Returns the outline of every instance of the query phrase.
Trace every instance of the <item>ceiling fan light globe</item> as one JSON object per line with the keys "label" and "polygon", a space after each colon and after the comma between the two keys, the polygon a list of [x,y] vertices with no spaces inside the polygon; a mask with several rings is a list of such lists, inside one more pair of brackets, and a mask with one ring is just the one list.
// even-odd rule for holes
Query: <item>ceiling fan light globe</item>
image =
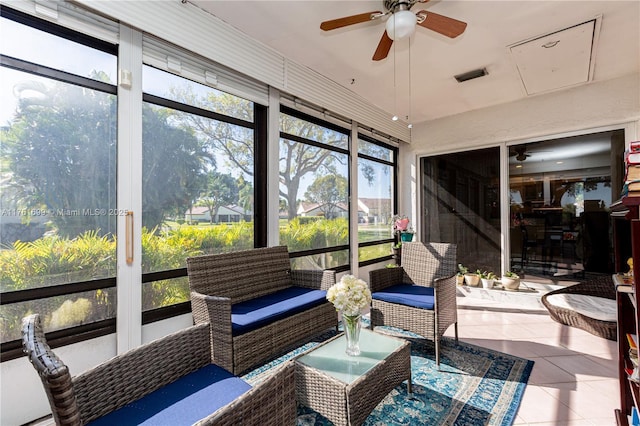
{"label": "ceiling fan light globe", "polygon": [[414,34],[417,21],[416,15],[412,12],[407,10],[403,10],[395,13],[387,20],[385,27],[388,37],[393,40],[398,40],[409,37]]}

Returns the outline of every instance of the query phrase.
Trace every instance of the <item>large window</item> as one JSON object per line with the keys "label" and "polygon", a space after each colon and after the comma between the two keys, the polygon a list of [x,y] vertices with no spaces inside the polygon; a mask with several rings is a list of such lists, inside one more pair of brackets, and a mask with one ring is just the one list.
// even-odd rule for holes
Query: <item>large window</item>
{"label": "large window", "polygon": [[117,63],[116,46],[28,17],[3,7],[0,22],[0,99],[0,266],[1,316],[0,327],[4,354],[5,343],[19,339],[21,317],[33,312],[41,313],[47,332],[83,325],[85,331],[93,327],[111,327],[115,324],[116,218],[119,213],[116,204],[116,93],[115,79]]}
{"label": "large window", "polygon": [[143,72],[143,207],[142,270],[145,275],[143,290],[143,311],[189,301],[188,282],[184,270],[188,256],[252,248],[254,244],[254,122],[254,103],[169,73],[145,65]]}
{"label": "large window", "polygon": [[396,211],[395,204],[395,163],[397,155],[397,150],[361,134],[358,137],[358,226],[359,262],[365,262],[387,257],[391,254],[393,239],[391,219]]}
{"label": "large window", "polygon": [[[358,242],[360,264],[381,261],[390,255],[391,235],[389,220],[394,209],[397,150],[365,135],[358,142],[357,176],[351,176],[351,124],[340,125],[284,107],[279,112],[279,165],[267,164],[267,86],[143,33],[141,45],[126,42],[119,46],[2,6],[0,22],[0,256],[0,331],[2,338],[2,361],[21,356],[20,321],[27,313],[40,312],[52,346],[64,345],[116,332],[116,274],[135,289],[142,283],[142,324],[190,312],[186,259],[190,256],[267,246],[267,174],[278,167],[280,207],[279,243],[289,247],[293,268],[351,270],[350,244]],[[116,189],[120,197],[142,201],[141,238],[132,240],[142,254],[131,267],[142,267],[140,281],[130,276],[132,269],[117,267],[117,241],[116,225],[129,207],[116,205]],[[118,40],[118,24],[72,5],[58,10],[75,18],[64,22],[110,40]],[[141,53],[143,64],[132,64],[133,73],[142,68],[142,85],[118,86],[118,51],[128,58]],[[117,178],[118,166],[128,171],[130,166],[139,170],[143,182],[129,182]],[[138,133],[118,126],[131,121],[134,128],[141,125],[142,139],[118,140],[117,136]],[[131,144],[142,156],[117,164],[128,149],[118,150],[118,144]],[[352,209],[358,210],[358,236],[350,235],[350,220]],[[357,178],[360,200],[351,200],[351,189]],[[117,90],[125,90],[127,101],[118,106]],[[118,123],[118,113],[135,117]]]}
{"label": "large window", "polygon": [[329,269],[348,268],[349,262],[349,157],[348,145],[349,141],[349,134],[347,130],[314,119],[283,107],[280,117],[280,162],[279,167],[280,189],[280,243],[288,246],[290,251],[306,255],[296,259],[296,265],[303,265],[308,268]]}

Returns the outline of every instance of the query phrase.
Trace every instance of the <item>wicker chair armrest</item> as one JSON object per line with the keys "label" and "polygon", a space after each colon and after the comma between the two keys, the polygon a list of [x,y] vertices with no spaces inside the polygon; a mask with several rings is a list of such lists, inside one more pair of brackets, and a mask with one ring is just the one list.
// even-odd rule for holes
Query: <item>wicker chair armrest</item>
{"label": "wicker chair armrest", "polygon": [[433,286],[435,290],[436,303],[446,300],[450,300],[452,299],[455,301],[457,291],[456,286],[456,274],[446,277],[442,277],[436,278],[433,282]]}
{"label": "wicker chair armrest", "polygon": [[206,323],[210,325],[211,335],[212,340],[211,345],[213,353],[213,361],[220,366],[230,371],[234,372],[233,357],[233,338],[231,316],[231,299],[225,297],[211,296],[192,291],[190,296],[191,300],[192,313],[195,324],[199,324]]}
{"label": "wicker chair armrest", "polygon": [[457,292],[456,283],[456,274],[446,277],[436,278],[433,283],[435,300],[436,320],[437,333],[440,335],[444,334],[448,327],[452,324],[457,323],[457,301],[456,296]]}
{"label": "wicker chair armrest", "polygon": [[284,425],[293,425],[296,421],[296,410],[294,365],[292,361],[288,361],[267,378],[256,384],[247,392],[231,403],[221,408],[210,416],[195,424],[198,425],[256,425],[261,424]]}
{"label": "wicker chair armrest", "polygon": [[46,339],[39,314],[33,314],[23,319],[22,329],[23,351],[38,373],[51,407],[53,418],[56,424],[75,425],[80,425],[80,414],[69,369],[57,355],[51,351]]}
{"label": "wicker chair armrest", "polygon": [[327,290],[336,282],[335,271],[331,270],[291,270],[291,281],[294,286],[323,290]]}
{"label": "wicker chair armrest", "polygon": [[231,330],[231,298],[212,296],[192,291],[190,295],[191,299],[193,317],[196,324],[207,323],[211,324],[213,329],[226,329]]}
{"label": "wicker chair armrest", "polygon": [[388,287],[402,283],[403,275],[403,267],[396,267],[394,268],[382,268],[370,271],[369,274],[369,285],[371,292],[376,292]]}

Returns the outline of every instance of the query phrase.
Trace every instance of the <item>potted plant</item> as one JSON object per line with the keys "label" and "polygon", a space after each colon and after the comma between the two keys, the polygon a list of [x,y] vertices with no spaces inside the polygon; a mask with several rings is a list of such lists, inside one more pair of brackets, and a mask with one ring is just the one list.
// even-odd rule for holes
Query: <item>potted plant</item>
{"label": "potted plant", "polygon": [[493,272],[489,271],[480,271],[478,274],[482,283],[483,288],[485,289],[489,289],[493,287],[496,277],[496,276]]}
{"label": "potted plant", "polygon": [[407,228],[409,229],[400,232],[400,240],[403,242],[409,242],[413,241],[414,234],[414,230],[413,232],[412,228]]}
{"label": "potted plant", "polygon": [[472,286],[477,286],[479,282],[480,279],[477,273],[475,273],[469,272],[468,268],[463,266],[462,264],[459,264],[459,269],[464,277],[464,281],[467,285]]}
{"label": "potted plant", "polygon": [[393,230],[397,237],[397,241],[404,242],[410,242],[413,240],[414,232],[409,225],[410,220],[407,216],[401,215],[396,215],[392,217]]}
{"label": "potted plant", "polygon": [[464,277],[465,273],[468,273],[468,267],[467,269],[464,265],[460,264],[458,264],[458,271],[456,275],[456,281],[457,285],[463,285],[464,283]]}
{"label": "potted plant", "polygon": [[513,291],[518,289],[520,284],[520,279],[519,275],[511,271],[506,271],[501,278],[501,282],[503,286],[506,290],[511,290]]}
{"label": "potted plant", "polygon": [[399,232],[406,231],[409,225],[410,221],[408,217],[407,216],[395,215],[392,219],[392,220],[394,231]]}
{"label": "potted plant", "polygon": [[392,256],[395,260],[396,261],[396,265],[400,265],[401,261],[401,252],[402,242],[397,242],[397,243],[393,245],[392,249],[393,253],[393,256]]}

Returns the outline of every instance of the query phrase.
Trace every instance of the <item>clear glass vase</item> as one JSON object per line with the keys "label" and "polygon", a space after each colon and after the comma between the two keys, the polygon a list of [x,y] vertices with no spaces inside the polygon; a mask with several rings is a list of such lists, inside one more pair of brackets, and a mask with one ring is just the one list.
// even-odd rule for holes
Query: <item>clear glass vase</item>
{"label": "clear glass vase", "polygon": [[347,344],[345,351],[347,355],[352,356],[356,356],[361,353],[359,345],[359,339],[361,327],[361,314],[353,315],[348,315],[342,314],[342,321],[346,338]]}

